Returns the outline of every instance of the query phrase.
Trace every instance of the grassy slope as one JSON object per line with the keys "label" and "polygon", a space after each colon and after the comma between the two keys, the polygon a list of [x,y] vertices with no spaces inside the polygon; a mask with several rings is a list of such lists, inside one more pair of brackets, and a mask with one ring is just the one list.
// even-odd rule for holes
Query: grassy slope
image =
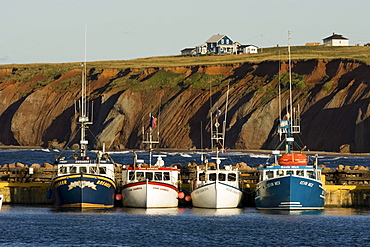
{"label": "grassy slope", "polygon": [[[108,61],[88,62],[88,67],[94,67],[98,69],[112,69],[135,68],[162,67],[174,67],[198,65],[209,65],[226,64],[245,63],[243,62],[257,63],[270,60],[288,60],[287,47],[275,47],[273,48],[266,48],[260,49],[258,54],[224,55],[220,55],[193,57],[172,56],[160,57],[153,57],[130,60]],[[344,59],[360,61],[370,65],[370,46],[356,46],[340,47],[318,46],[293,46],[291,48],[292,60],[324,59],[328,60],[335,59]],[[21,67],[26,68],[49,68],[57,66],[62,70],[74,69],[79,67],[79,63],[66,63],[62,64],[26,64],[22,65],[18,64],[14,65],[0,65],[0,69],[5,68]]]}

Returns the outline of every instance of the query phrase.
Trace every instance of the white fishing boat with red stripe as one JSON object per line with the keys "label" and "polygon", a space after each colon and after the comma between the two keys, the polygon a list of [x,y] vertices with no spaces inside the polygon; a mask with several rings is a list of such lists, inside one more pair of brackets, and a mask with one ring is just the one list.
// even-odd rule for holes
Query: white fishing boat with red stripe
{"label": "white fishing boat with red stripe", "polygon": [[143,160],[138,160],[135,152],[134,155],[134,164],[123,166],[122,175],[122,202],[124,207],[147,208],[172,208],[178,206],[178,186],[179,170],[176,166],[172,167],[165,167],[163,159],[164,155],[152,155],[158,159],[154,165],[151,164],[152,154],[152,144],[160,142],[152,140],[152,134],[153,128],[156,128],[156,118],[150,116],[151,119],[149,127],[149,140],[143,142],[149,144],[149,149],[150,153],[149,164],[145,164]]}

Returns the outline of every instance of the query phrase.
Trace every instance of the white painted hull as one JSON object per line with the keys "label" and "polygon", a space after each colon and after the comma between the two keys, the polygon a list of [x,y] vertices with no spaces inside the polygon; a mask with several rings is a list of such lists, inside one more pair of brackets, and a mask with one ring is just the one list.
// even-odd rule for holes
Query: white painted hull
{"label": "white painted hull", "polygon": [[212,182],[196,188],[192,191],[191,195],[192,201],[194,207],[219,209],[224,208],[234,208],[238,207],[242,197],[242,191],[239,189],[221,182]]}
{"label": "white painted hull", "polygon": [[147,208],[169,208],[178,206],[178,201],[177,197],[178,195],[178,191],[176,187],[172,185],[165,183],[150,181],[144,181],[140,182],[136,182],[127,184],[123,186],[122,191],[122,201],[124,207]]}

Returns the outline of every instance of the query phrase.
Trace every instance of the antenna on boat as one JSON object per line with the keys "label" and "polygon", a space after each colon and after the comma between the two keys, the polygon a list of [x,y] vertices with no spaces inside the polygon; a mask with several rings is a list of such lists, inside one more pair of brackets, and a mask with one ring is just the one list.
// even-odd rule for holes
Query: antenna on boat
{"label": "antenna on boat", "polygon": [[[149,115],[150,121],[147,134],[146,132],[145,134],[145,129],[143,126],[143,143],[145,144],[149,144],[149,165],[151,168],[152,164],[152,158],[153,144],[158,144],[159,142],[159,140],[153,140],[153,129],[157,127],[157,118],[156,118],[150,113]],[[159,131],[158,133],[158,139],[159,137]],[[146,134],[146,139],[145,137]]]}
{"label": "antenna on boat", "polygon": [[87,81],[86,76],[87,72],[86,63],[86,55],[87,33],[87,26],[85,26],[85,49],[84,62],[80,64],[82,68],[81,99],[81,104],[79,108],[79,114],[78,123],[76,123],[81,125],[81,129],[80,146],[81,157],[86,157],[86,153],[88,142],[86,139],[86,133],[87,125],[93,123],[89,121],[88,112],[87,114],[86,93],[86,85]]}
{"label": "antenna on boat", "polygon": [[[226,103],[225,110],[224,119],[222,122],[222,126],[220,125],[219,120],[221,113],[222,113],[220,109],[217,109],[215,116],[215,120],[213,124],[213,115],[212,111],[210,114],[211,120],[211,136],[212,150],[213,148],[213,142],[216,142],[216,157],[211,159],[216,159],[217,169],[218,169],[221,162],[221,158],[219,156],[220,149],[219,146],[221,147],[221,152],[224,152],[225,148],[224,146],[225,144],[226,121],[227,116],[228,104],[229,89],[229,85],[228,85],[226,97]],[[219,132],[220,127],[221,128],[221,132]]]}

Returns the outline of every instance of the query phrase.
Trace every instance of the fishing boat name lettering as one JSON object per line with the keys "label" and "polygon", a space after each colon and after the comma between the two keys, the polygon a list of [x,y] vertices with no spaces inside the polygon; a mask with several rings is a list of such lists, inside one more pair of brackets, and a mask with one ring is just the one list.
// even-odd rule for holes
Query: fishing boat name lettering
{"label": "fishing boat name lettering", "polygon": [[65,180],[61,180],[63,181],[58,181],[60,182],[56,183],[55,187],[59,187],[59,186],[67,184],[67,181]]}
{"label": "fishing boat name lettering", "polygon": [[98,190],[96,189],[96,185],[93,182],[87,181],[74,181],[76,182],[71,182],[68,186],[68,190],[71,190],[76,187],[80,187],[82,189],[86,187],[89,187],[94,190]]}
{"label": "fishing boat name lettering", "polygon": [[107,182],[100,180],[99,181],[98,179],[97,184],[102,185],[108,188],[112,187],[111,186],[111,184]]}
{"label": "fishing boat name lettering", "polygon": [[276,182],[268,183],[267,182],[267,187],[272,187],[273,186],[280,185],[280,181],[274,181]]}
{"label": "fishing boat name lettering", "polygon": [[306,185],[310,187],[313,187],[314,184],[312,183],[310,183],[306,181],[300,181],[300,185]]}
{"label": "fishing boat name lettering", "polygon": [[208,190],[208,187],[201,189],[195,191],[196,194],[198,194]]}

